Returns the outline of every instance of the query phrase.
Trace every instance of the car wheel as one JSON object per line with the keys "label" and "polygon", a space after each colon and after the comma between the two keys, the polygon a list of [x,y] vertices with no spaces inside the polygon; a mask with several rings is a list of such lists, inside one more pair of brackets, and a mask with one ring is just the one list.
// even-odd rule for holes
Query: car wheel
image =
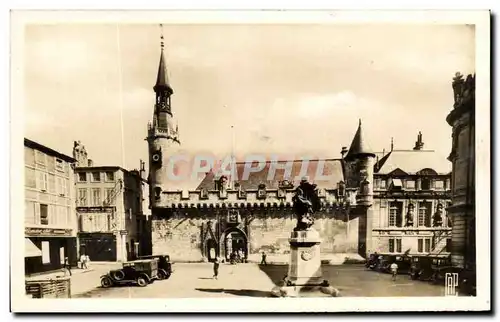
{"label": "car wheel", "polygon": [[112,275],[115,280],[120,281],[124,279],[125,278],[125,274],[122,270],[118,270],[113,272],[112,271]]}
{"label": "car wheel", "polygon": [[165,272],[165,276],[164,279],[169,279],[170,275],[171,277],[171,272]]}
{"label": "car wheel", "polygon": [[112,282],[110,278],[108,277],[103,277],[101,280],[101,286],[104,288],[108,288],[112,286]]}
{"label": "car wheel", "polygon": [[136,281],[138,285],[138,286],[143,287],[147,286],[148,284],[148,283],[145,277],[141,276],[142,277],[138,277]]}
{"label": "car wheel", "polygon": [[157,278],[160,280],[162,280],[166,279],[166,275],[165,271],[161,269],[162,270],[158,270],[157,274]]}

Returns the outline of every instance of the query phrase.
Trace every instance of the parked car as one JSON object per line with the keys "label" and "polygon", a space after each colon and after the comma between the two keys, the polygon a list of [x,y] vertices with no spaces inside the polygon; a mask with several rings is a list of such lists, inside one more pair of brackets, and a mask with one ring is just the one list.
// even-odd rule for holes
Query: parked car
{"label": "parked car", "polygon": [[144,287],[151,283],[158,278],[158,259],[148,259],[144,260],[139,260],[127,262],[124,262],[121,269],[108,271],[108,274],[101,276],[101,286],[105,288],[117,285],[126,284],[135,284],[141,287]]}
{"label": "parked car", "polygon": [[409,272],[411,265],[411,257],[405,254],[399,254],[401,255],[393,254],[383,254],[379,260],[376,270],[385,273],[390,273],[390,265],[395,262],[398,266],[398,274],[406,274]]}
{"label": "parked car", "polygon": [[380,260],[382,256],[377,253],[372,253],[374,254],[370,254],[365,264],[365,267],[371,269],[371,270],[375,270],[377,267]]}
{"label": "parked car", "polygon": [[170,259],[169,255],[149,255],[147,256],[141,256],[138,258],[143,259],[158,259],[158,279],[161,280],[168,279],[171,275],[173,272],[173,268]]}
{"label": "parked car", "polygon": [[445,278],[447,273],[453,273],[457,270],[452,266],[451,261],[451,255],[439,255],[437,256],[432,256],[432,261],[431,266],[432,272],[433,270],[432,282],[437,283],[444,283]]}

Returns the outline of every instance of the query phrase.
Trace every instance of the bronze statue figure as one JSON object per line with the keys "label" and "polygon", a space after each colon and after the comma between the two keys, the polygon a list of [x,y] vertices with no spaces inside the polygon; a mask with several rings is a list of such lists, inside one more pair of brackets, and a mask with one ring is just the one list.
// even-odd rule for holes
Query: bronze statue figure
{"label": "bronze statue figure", "polygon": [[297,224],[293,231],[299,231],[308,230],[314,223],[313,213],[319,211],[321,208],[320,200],[318,196],[317,186],[308,182],[307,179],[303,178],[300,183],[296,190],[295,194],[293,198],[293,204],[295,213],[297,217]]}

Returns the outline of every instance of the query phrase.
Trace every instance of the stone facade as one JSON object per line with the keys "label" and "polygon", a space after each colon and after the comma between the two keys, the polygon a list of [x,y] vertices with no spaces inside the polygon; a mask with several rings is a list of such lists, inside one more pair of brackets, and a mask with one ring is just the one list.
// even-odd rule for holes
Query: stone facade
{"label": "stone facade", "polygon": [[[246,256],[263,252],[277,254],[283,254],[289,251],[288,239],[296,224],[292,201],[295,187],[303,176],[312,177],[312,183],[316,184],[323,205],[321,211],[315,214],[315,227],[322,239],[320,252],[324,255],[335,253],[355,253],[364,257],[373,251],[402,253],[408,248],[412,252],[422,253],[443,252],[450,232],[443,210],[450,198],[449,185],[450,169],[447,160],[437,160],[434,151],[423,150],[422,133],[418,136],[413,153],[408,155],[395,150],[379,155],[371,151],[363,134],[361,119],[349,149],[342,147],[341,158],[307,161],[293,160],[267,161],[263,169],[251,172],[249,177],[241,176],[256,161],[234,162],[231,174],[226,176],[210,169],[197,187],[190,190],[179,190],[179,183],[171,182],[168,173],[175,169],[171,156],[177,152],[180,145],[178,128],[174,125],[171,98],[173,91],[168,81],[162,48],[157,80],[154,88],[156,99],[152,121],[148,126],[150,204],[152,212],[152,235],[153,253],[168,253],[173,259],[194,261],[209,260],[216,256],[227,257],[234,247]],[[426,221],[406,226],[406,213],[413,210],[417,222],[419,210],[425,208]],[[399,207],[395,213],[391,210],[393,203]],[[440,217],[435,224],[428,218]],[[444,161],[446,165],[444,171],[440,166]],[[318,178],[318,169],[323,171]]]}
{"label": "stone facade", "polygon": [[470,75],[464,80],[462,75],[458,73],[453,80],[453,88],[455,101],[454,108],[447,117],[447,121],[452,128],[452,150],[449,157],[453,167],[452,190],[452,203],[448,210],[451,214],[452,224],[452,262],[455,267],[469,271],[475,272],[476,268],[475,217],[475,106],[475,75]]}
{"label": "stone facade", "polygon": [[[144,202],[147,183],[144,177],[144,168],[141,161],[141,169],[129,171],[117,166],[81,166],[75,168],[76,182],[75,186],[76,196],[76,209],[78,216],[78,235],[80,243],[80,253],[86,253],[92,261],[127,261],[141,255],[149,255],[151,251],[151,241],[150,220],[147,207]],[[78,146],[80,150],[84,149],[80,142]]]}

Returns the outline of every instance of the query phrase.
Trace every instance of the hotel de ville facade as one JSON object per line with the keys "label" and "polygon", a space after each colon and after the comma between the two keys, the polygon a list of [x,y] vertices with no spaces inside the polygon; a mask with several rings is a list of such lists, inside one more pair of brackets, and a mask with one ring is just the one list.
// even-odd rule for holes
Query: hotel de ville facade
{"label": "hotel de ville facade", "polygon": [[[306,166],[302,160],[268,161],[261,171],[251,173],[247,180],[241,180],[245,162],[236,162],[237,177],[229,179],[209,171],[195,189],[181,191],[169,185],[167,172],[169,159],[181,145],[178,128],[174,124],[174,112],[177,107],[173,102],[174,92],[168,78],[162,44],[158,71],[152,95],[156,95],[152,121],[148,126],[150,206],[152,213],[152,242],[153,254],[169,254],[174,261],[208,261],[219,255],[226,260],[233,251],[241,252],[249,261],[263,253],[280,255],[289,252],[288,238],[295,225],[292,201],[294,190],[303,174],[310,177],[320,166],[328,180],[311,180],[317,185],[322,208],[315,216],[314,227],[322,236],[321,251],[322,256],[333,254],[364,258],[371,253],[447,254],[450,248],[451,228],[446,211],[451,199],[451,163],[431,150],[425,150],[422,132],[417,134],[415,146],[397,150],[391,142],[391,149],[381,153],[372,151],[369,146],[370,137],[365,137],[361,120],[355,129],[353,123],[353,137],[349,147],[339,147],[340,155],[331,159],[310,160]],[[291,176],[282,170],[285,164],[291,165]],[[276,171],[271,180],[268,175],[270,171]]]}

